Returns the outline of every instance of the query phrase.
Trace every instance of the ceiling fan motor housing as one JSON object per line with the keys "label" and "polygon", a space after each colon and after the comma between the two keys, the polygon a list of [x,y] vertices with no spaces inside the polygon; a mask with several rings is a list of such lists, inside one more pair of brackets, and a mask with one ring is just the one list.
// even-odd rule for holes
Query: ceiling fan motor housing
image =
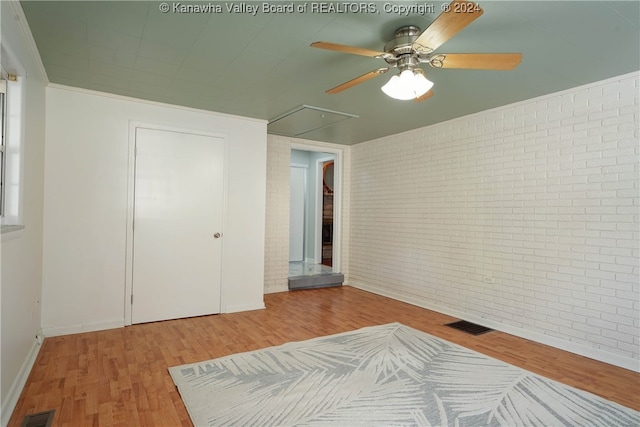
{"label": "ceiling fan motor housing", "polygon": [[383,58],[387,63],[393,66],[397,66],[401,71],[405,69],[412,69],[418,66],[420,62],[418,55],[414,47],[414,41],[417,39],[421,32],[419,27],[411,25],[398,28],[395,32],[395,38],[387,43],[384,47],[384,51],[391,54]]}

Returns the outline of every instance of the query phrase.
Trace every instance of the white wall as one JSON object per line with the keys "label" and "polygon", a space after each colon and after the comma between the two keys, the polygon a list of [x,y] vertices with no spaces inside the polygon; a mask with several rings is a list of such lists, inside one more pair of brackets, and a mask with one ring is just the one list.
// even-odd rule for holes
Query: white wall
{"label": "white wall", "polygon": [[[23,230],[2,235],[1,252],[1,297],[0,390],[0,425],[6,425],[24,384],[39,347],[34,339],[40,328],[40,308],[37,302],[40,298],[42,274],[42,238],[44,170],[45,98],[44,78],[28,32],[21,27],[24,17],[18,5],[14,2],[1,1],[0,5],[1,23],[1,42],[10,46],[16,59],[28,74],[19,73],[24,85],[25,121],[23,171]],[[3,65],[8,66],[8,58],[2,57]]]}
{"label": "white wall", "polygon": [[125,262],[126,254],[129,123],[133,121],[225,134],[229,145],[228,166],[228,195],[224,234],[222,290],[222,312],[229,312],[263,308],[265,213],[266,122],[254,120],[73,90],[62,87],[48,87],[47,94],[44,245],[42,323],[45,334],[52,335],[122,326],[125,320]]}
{"label": "white wall", "polygon": [[639,211],[639,154],[638,73],[616,78],[365,143],[352,146],[351,242],[349,280],[351,285],[447,313],[634,370],[640,370]]}
{"label": "white wall", "polygon": [[310,191],[311,186],[310,183],[313,177],[309,167],[310,160],[309,151],[291,150],[291,167],[290,196],[289,200],[290,204],[289,229],[289,261],[303,261],[309,257],[309,235],[308,231],[309,227],[309,200],[313,197]]}

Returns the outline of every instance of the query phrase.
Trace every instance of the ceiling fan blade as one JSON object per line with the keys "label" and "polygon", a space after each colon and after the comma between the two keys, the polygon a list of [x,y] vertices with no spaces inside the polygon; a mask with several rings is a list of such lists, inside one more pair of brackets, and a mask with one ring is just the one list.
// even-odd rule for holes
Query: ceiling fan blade
{"label": "ceiling fan blade", "polygon": [[427,92],[419,97],[416,98],[415,97],[414,102],[420,102],[425,100],[433,96],[434,94],[434,93],[432,89]]}
{"label": "ceiling fan blade", "polygon": [[455,0],[449,4],[447,9],[440,14],[418,37],[413,44],[415,48],[417,44],[431,52],[436,49],[483,14],[483,10],[475,3],[469,1],[459,0]]}
{"label": "ceiling fan blade", "polygon": [[375,77],[379,75],[387,72],[390,68],[379,68],[379,69],[371,71],[344,83],[331,89],[326,91],[327,94],[333,94],[341,92],[363,82]]}
{"label": "ceiling fan blade", "polygon": [[335,51],[352,54],[376,58],[385,56],[389,54],[364,48],[319,41],[311,44],[310,46],[312,47]]}
{"label": "ceiling fan blade", "polygon": [[438,68],[478,69],[489,70],[512,70],[520,64],[522,57],[522,53],[462,53],[458,54],[446,54],[436,55],[430,63],[433,67]]}

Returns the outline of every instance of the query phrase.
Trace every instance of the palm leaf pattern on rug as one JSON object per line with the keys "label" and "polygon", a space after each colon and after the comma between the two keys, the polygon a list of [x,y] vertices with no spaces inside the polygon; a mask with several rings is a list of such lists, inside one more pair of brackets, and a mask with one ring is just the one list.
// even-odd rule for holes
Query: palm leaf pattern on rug
{"label": "palm leaf pattern on rug", "polygon": [[225,357],[204,362],[170,368],[170,372],[182,396],[195,426],[239,425],[281,426],[296,425],[348,425],[501,426],[535,425],[546,426],[569,425],[640,426],[640,413],[590,394],[553,381],[398,323],[393,323]]}

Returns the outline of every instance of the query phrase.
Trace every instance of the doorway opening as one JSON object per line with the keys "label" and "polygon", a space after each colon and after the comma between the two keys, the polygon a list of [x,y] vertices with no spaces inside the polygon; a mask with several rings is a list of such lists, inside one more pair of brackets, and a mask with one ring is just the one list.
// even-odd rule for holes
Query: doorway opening
{"label": "doorway opening", "polygon": [[339,153],[309,151],[303,148],[294,148],[291,152],[290,236],[289,267],[289,289],[312,288],[341,285],[344,277],[339,271],[339,187],[340,180],[338,174]]}

